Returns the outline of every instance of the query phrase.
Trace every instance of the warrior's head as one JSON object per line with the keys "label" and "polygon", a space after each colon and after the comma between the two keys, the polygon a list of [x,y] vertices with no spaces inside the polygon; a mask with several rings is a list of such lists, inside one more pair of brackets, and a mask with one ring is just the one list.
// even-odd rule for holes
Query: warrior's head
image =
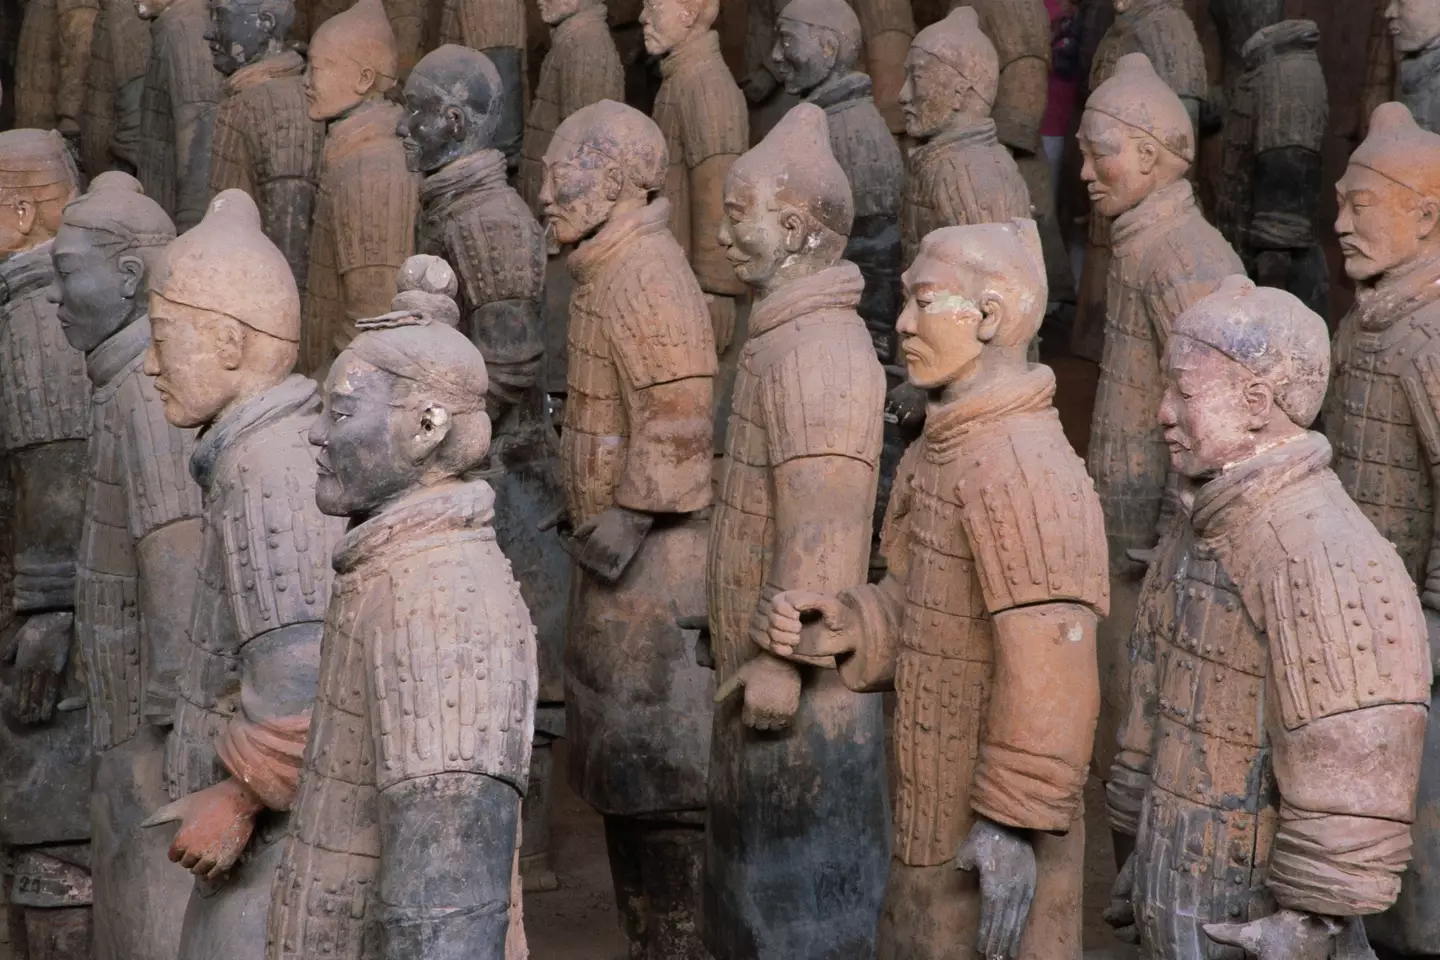
{"label": "warrior's head", "polygon": [[764,292],[833,265],[842,257],[855,213],[849,181],[831,153],[826,116],[821,108],[806,102],[793,107],[760,143],[736,161],[727,175],[723,192],[725,215],[719,226],[719,241],[740,280]]}
{"label": "warrior's head", "polygon": [[775,30],[776,40],[771,56],[775,72],[789,94],[804,96],[832,76],[842,76],[853,72],[862,50],[862,30],[856,14],[845,0],[792,0],[778,15]]}
{"label": "warrior's head", "polygon": [[1000,69],[998,52],[982,31],[976,11],[971,7],[958,7],[945,18],[919,32],[912,43],[906,59],[906,79],[898,96],[905,115],[906,133],[919,140],[928,139],[950,127],[967,128],[990,116],[997,94]]}
{"label": "warrior's head", "polygon": [[605,100],[578,110],[559,125],[544,156],[544,177],[539,197],[550,234],[561,244],[575,244],[594,233],[617,212],[646,206],[651,196],[662,188],[668,167],[668,148],[664,135],[649,117],[627,105]]}
{"label": "warrior's head", "polygon": [[439,302],[454,295],[456,277],[442,261],[432,257],[412,257],[401,270],[395,313],[357,324],[360,331],[335,361],[323,385],[324,411],[314,422],[308,439],[318,448],[316,502],[322,512],[334,516],[367,517],[414,490],[463,475],[480,465],[490,448],[491,426],[485,403],[488,379],[483,356],[470,340],[456,330]]}
{"label": "warrior's head", "polygon": [[1204,480],[1306,430],[1317,416],[1326,390],[1329,368],[1329,335],[1325,322],[1293,295],[1278,289],[1258,286],[1238,274],[1226,279],[1217,291],[1194,304],[1175,320],[1162,362],[1167,384],[1158,415],[1174,469],[1183,476]]}
{"label": "warrior's head", "polygon": [[1044,314],[1048,290],[1037,227],[1031,219],[1018,219],[1007,223],[944,227],[926,235],[911,266],[901,277],[907,299],[896,325],[910,380],[917,387],[934,392],[975,382],[985,376],[1025,368],[1028,345],[1037,332]]}
{"label": "warrior's head", "polygon": [[1335,225],[1348,277],[1354,280],[1371,283],[1406,273],[1414,265],[1437,262],[1440,251],[1440,136],[1419,127],[1404,104],[1387,102],[1373,112],[1367,136],[1351,157],[1346,171],[1337,184],[1338,216]]}
{"label": "warrior's head", "polygon": [[358,0],[353,6],[321,24],[315,33],[309,48],[304,84],[311,120],[324,121],[341,117],[366,100],[381,97],[397,82],[398,56],[394,32],[380,0]]}
{"label": "warrior's head", "polygon": [[543,21],[548,25],[554,26],[564,21],[583,9],[593,6],[603,7],[604,0],[538,0],[538,11]]}
{"label": "warrior's head", "polygon": [[75,164],[62,135],[52,130],[18,129],[0,133],[0,258],[30,249],[53,238],[60,225],[63,208],[78,193],[79,177]]}
{"label": "warrior's head", "polygon": [[690,39],[711,29],[719,13],[719,0],[644,0],[639,20],[643,28],[643,40],[647,52],[654,56],[665,55],[684,45]]}
{"label": "warrior's head", "polygon": [[404,111],[395,131],[405,149],[407,164],[413,171],[431,173],[460,158],[491,147],[503,107],[502,81],[496,68],[488,57],[476,50],[458,45],[445,45],[429,53],[413,68],[404,86]]}
{"label": "warrior's head", "polygon": [[1422,51],[1440,39],[1440,0],[1386,0],[1384,10],[1395,49],[1402,54],[1412,54]]}
{"label": "warrior's head", "polygon": [[1083,157],[1082,178],[1086,181],[1093,206],[1103,216],[1116,217],[1136,207],[1151,194],[1182,179],[1195,156],[1195,138],[1192,124],[1183,102],[1157,74],[1147,56],[1137,53],[1121,57],[1111,78],[1100,85],[1087,100],[1077,136]]}
{"label": "warrior's head", "polygon": [[294,0],[208,0],[210,20],[205,32],[216,70],[228,76],[250,63],[281,52],[295,16]]}
{"label": "warrior's head", "polygon": [[92,182],[89,191],[65,206],[53,250],[56,277],[49,293],[68,341],[75,349],[88,353],[146,312],[146,284],[166,245],[176,238],[174,225],[161,207],[144,194],[139,181],[126,173],[113,171],[103,173]]}
{"label": "warrior's head", "polygon": [[167,421],[178,427],[198,427],[212,422],[238,404],[286,379],[297,359],[300,328],[300,300],[291,268],[282,253],[262,232],[259,213],[252,198],[242,190],[229,189],[214,197],[202,222],[168,245],[156,266],[148,291],[153,339],[145,361],[145,372],[155,378]]}

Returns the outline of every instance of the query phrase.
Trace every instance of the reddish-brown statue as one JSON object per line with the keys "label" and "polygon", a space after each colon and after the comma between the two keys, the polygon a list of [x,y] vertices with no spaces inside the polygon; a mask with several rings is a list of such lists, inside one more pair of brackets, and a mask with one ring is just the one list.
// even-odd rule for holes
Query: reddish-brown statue
{"label": "reddish-brown statue", "polygon": [[151,31],[148,23],[140,17],[134,0],[102,0],[95,22],[80,134],[81,157],[88,174],[92,176],[113,168],[138,169],[141,138],[141,107],[151,50]]}
{"label": "reddish-brown statue", "polygon": [[304,59],[285,44],[295,15],[294,0],[209,0],[212,22],[207,35],[216,68],[225,76],[224,96],[217,110],[210,168],[210,189],[214,193],[238,187],[251,195],[260,209],[264,232],[286,255],[304,303],[310,255],[310,235],[325,125],[311,118],[303,81]]}
{"label": "reddish-brown statue", "polygon": [[56,310],[71,346],[84,353],[92,390],[86,511],[76,582],[76,636],[86,661],[94,758],[91,804],[94,956],[100,960],[176,956],[189,878],[166,862],[167,837],[140,827],[145,817],[166,802],[163,769],[166,735],[175,704],[176,683],[190,623],[200,548],[200,491],[188,473],[196,433],[167,424],[160,395],[141,368],[150,337],[146,285],[163,249],[175,236],[171,220],[130,175],[110,171],[95,179],[88,193],[67,206],[54,244]]}
{"label": "reddish-brown statue", "polygon": [[91,392],[83,354],[69,345],[50,293],[55,276],[52,254],[64,207],[78,191],[78,175],[63,137],[56,131],[12,130],[0,135],[0,359],[0,440],[3,444],[8,498],[5,600],[6,642],[0,646],[0,843],[8,862],[11,933],[32,960],[60,960],[91,956],[91,904],[88,722],[81,655],[73,649],[76,572],[85,510],[85,468]]}
{"label": "reddish-brown statue", "polygon": [[1082,462],[1069,447],[1052,404],[1056,381],[1050,369],[1025,359],[1045,311],[1046,287],[1038,233],[1032,220],[942,229],[928,235],[904,278],[908,302],[898,324],[910,379],[930,400],[923,436],[908,450],[894,488],[883,539],[888,569],[883,581],[836,591],[789,590],[773,597],[766,624],[751,634],[779,655],[834,665],[851,690],[897,692],[894,734],[898,789],[893,852],[878,931],[879,957],[943,960],[975,956],[1059,960],[1080,954],[1083,829],[1081,801],[1099,702],[1095,658],[1096,624],[1106,611],[1105,541],[1100,508]]}
{"label": "reddish-brown statue", "polygon": [[143,89],[140,120],[140,140],[137,175],[147,194],[167,211],[182,234],[203,217],[210,196],[209,169],[216,108],[221,98],[223,77],[215,67],[206,34],[211,20],[206,0],[136,0],[136,8],[142,18],[151,21],[151,53]]}
{"label": "reddish-brown statue", "polygon": [[647,52],[660,57],[664,80],[654,103],[653,118],[667,138],[670,168],[663,189],[670,208],[670,231],[682,246],[709,304],[716,350],[726,353],[734,332],[735,298],[744,292],[716,239],[723,216],[722,195],[725,177],[736,158],[749,147],[748,116],[745,100],[721,55],[718,35],[712,27],[719,11],[719,0],[645,0],[641,17]]}
{"label": "reddish-brown statue", "polygon": [[1380,83],[1372,83],[1372,87],[1384,87],[1384,93],[1379,99],[1389,100],[1391,94],[1408,108],[1420,126],[1433,132],[1440,132],[1440,3],[1435,0],[1386,0],[1377,5],[1377,17],[1383,16],[1390,43],[1372,46],[1372,63],[1382,68]]}
{"label": "reddish-brown statue", "polygon": [[900,94],[906,78],[906,59],[916,32],[911,0],[853,0],[853,6],[862,26],[868,75],[872,78],[876,105],[886,120],[891,132],[897,136],[905,132],[906,126]]}
{"label": "reddish-brown statue", "polygon": [[[1432,652],[1440,650],[1440,555],[1434,494],[1440,474],[1440,228],[1440,137],[1419,128],[1402,104],[1388,103],[1373,113],[1367,138],[1355,152],[1337,188],[1341,202],[1336,228],[1348,275],[1356,284],[1357,304],[1340,324],[1334,343],[1333,381],[1323,422],[1335,454],[1334,468],[1345,490],[1385,538],[1394,544],[1408,573],[1419,589]],[[1368,923],[1375,942],[1406,955],[1429,954],[1440,935],[1436,866],[1440,864],[1440,830],[1432,824],[1440,805],[1440,750],[1430,745],[1421,772],[1412,862],[1394,909]]]}
{"label": "reddish-brown statue", "polygon": [[1192,122],[1182,101],[1158,76],[1143,53],[1122,57],[1112,77],[1090,96],[1080,123],[1079,139],[1093,211],[1113,221],[1114,257],[1109,267],[1104,349],[1087,459],[1104,510],[1109,547],[1112,616],[1101,627],[1099,652],[1105,698],[1096,750],[1099,771],[1108,771],[1115,727],[1126,705],[1124,656],[1144,569],[1144,553],[1151,551],[1174,513],[1173,499],[1164,511],[1169,461],[1156,417],[1163,386],[1159,362],[1175,317],[1194,302],[1214,291],[1225,276],[1244,272],[1240,260],[1216,229],[1204,221],[1185,173],[1196,153]]}
{"label": "reddish-brown statue", "polygon": [[1164,356],[1165,392],[1158,414],[1174,470],[1196,487],[1192,510],[1162,544],[1132,649],[1132,696],[1110,785],[1112,820],[1137,837],[1105,917],[1159,960],[1190,960],[1244,954],[1267,960],[1372,956],[1359,919],[1393,904],[1407,859],[1432,676],[1423,613],[1402,559],[1349,497],[1330,467],[1331,446],[1322,435],[1306,430],[1322,406],[1330,360],[1326,323],[1291,295],[1236,276],[1175,318]]}
{"label": "reddish-brown statue", "polygon": [[29,0],[25,3],[23,18],[15,51],[15,126],[22,128],[57,129],[68,137],[76,137],[80,134],[94,26],[99,10],[98,0]]}
{"label": "reddish-brown statue", "polygon": [[324,612],[330,597],[332,551],[343,530],[341,521],[324,516],[314,504],[317,466],[306,437],[322,403],[314,381],[292,374],[300,331],[298,291],[284,254],[263,234],[258,209],[247,193],[231,189],[214,198],[203,222],[168,246],[149,288],[152,341],[144,365],[163,401],[166,421],[180,428],[205,428],[189,463],[203,498],[203,525],[193,615],[179,669],[178,694],[164,768],[171,802],[145,822],[153,827],[176,821],[169,856],[195,877],[181,932],[179,957],[262,957],[266,946],[266,921],[288,816],[295,799],[317,680]]}
{"label": "reddish-brown statue", "polygon": [[311,234],[310,260],[298,370],[321,374],[353,335],[353,321],[386,313],[396,291],[396,274],[413,251],[420,178],[407,168],[404,149],[395,132],[403,110],[385,97],[397,80],[396,38],[379,0],[359,0],[354,6],[320,25],[310,46],[305,83],[310,119],[329,122],[321,162],[319,189]]}
{"label": "reddish-brown statue", "polygon": [[[505,155],[512,173],[521,162],[521,150],[525,126],[528,80],[526,69],[526,3],[522,0],[442,0],[438,43],[469,47],[481,51],[493,63],[501,78],[502,101],[494,137],[495,145]],[[558,0],[563,3],[575,0]]]}
{"label": "reddish-brown statue", "polygon": [[577,794],[603,815],[616,898],[633,960],[703,960],[707,955],[696,933],[714,678],[699,658],[694,631],[682,630],[675,620],[705,611],[705,558],[712,490],[713,385],[717,364],[705,298],[670,227],[669,201],[658,197],[670,166],[666,138],[654,122],[627,105],[604,101],[579,110],[559,126],[545,157],[546,175],[541,197],[550,232],[559,243],[576,245],[568,260],[575,284],[569,328],[568,394],[561,443],[561,461],[578,583],[572,593],[565,653],[566,707],[571,783]]}
{"label": "reddish-brown statue", "polygon": [[313,728],[270,916],[268,960],[357,960],[374,957],[438,960],[520,960],[525,953],[507,952],[516,839],[529,769],[537,679],[535,631],[509,559],[498,544],[496,494],[483,479],[461,480],[485,462],[491,438],[486,365],[476,347],[453,327],[456,305],[429,280],[455,281],[444,261],[413,257],[403,271],[394,311],[359,324],[360,332],[334,362],[324,388],[325,410],[308,433],[320,467],[314,498],[326,515],[350,518],[350,527],[335,551],[336,591],[328,612]]}
{"label": "reddish-brown statue", "polygon": [[739,365],[710,539],[708,570],[711,642],[719,683],[712,738],[705,869],[704,932],[713,957],[740,960],[787,956],[873,956],[875,924],[887,873],[884,726],[880,699],[851,692],[831,670],[788,662],[756,646],[750,632],[767,629],[772,599],[786,589],[833,593],[865,583],[870,551],[870,523],[881,447],[885,377],[857,310],[865,283],[857,266],[842,259],[853,214],[850,184],[830,152],[825,112],[812,103],[794,106],[760,144],[737,161],[727,177],[720,240],[737,273],[757,295]]}

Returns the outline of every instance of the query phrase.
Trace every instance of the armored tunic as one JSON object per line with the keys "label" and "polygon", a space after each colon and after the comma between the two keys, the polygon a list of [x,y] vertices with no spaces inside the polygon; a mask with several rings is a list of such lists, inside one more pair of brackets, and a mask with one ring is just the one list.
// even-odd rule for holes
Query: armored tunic
{"label": "armored tunic", "polygon": [[316,466],[307,435],[321,404],[313,381],[294,375],[246,400],[207,429],[192,458],[190,471],[204,494],[204,527],[192,625],[179,677],[179,697],[165,760],[169,795],[176,799],[209,787],[229,776],[239,778],[266,803],[248,854],[216,888],[202,882],[191,897],[182,935],[181,956],[231,954],[259,956],[264,937],[264,920],[281,845],[275,843],[293,799],[316,686],[324,609],[331,578],[329,559],[343,531],[343,520],[322,516],[314,502]]}
{"label": "armored tunic", "polygon": [[490,380],[490,411],[494,424],[490,462],[505,469],[493,479],[498,506],[494,529],[501,548],[513,566],[526,606],[533,614],[540,652],[541,700],[555,702],[563,699],[562,653],[572,565],[557,536],[537,527],[564,504],[555,431],[545,411],[546,398],[540,376],[542,359],[541,304],[546,255],[543,231],[517,193],[506,182],[506,160],[497,150],[487,150],[457,160],[426,179],[422,188],[421,246],[453,264],[461,281],[462,328],[482,350]]}
{"label": "armored tunic", "polygon": [[[1385,539],[1394,545],[1427,610],[1440,609],[1440,544],[1436,539],[1435,476],[1440,464],[1440,287],[1440,271],[1432,265],[1397,280],[1361,287],[1356,307],[1342,321],[1334,343],[1333,377],[1323,421],[1335,452],[1334,468],[1346,492]],[[1421,816],[1414,834],[1414,865],[1405,875],[1395,909],[1369,922],[1375,941],[1405,953],[1423,953],[1440,933],[1440,921],[1429,907],[1437,894],[1432,866],[1440,860],[1440,835],[1428,826],[1429,814],[1440,802],[1440,751],[1428,743],[1418,798]]]}
{"label": "armored tunic", "polygon": [[202,219],[209,199],[209,167],[216,109],[221,96],[223,76],[214,68],[212,54],[204,35],[210,20],[205,0],[176,0],[151,23],[152,45],[142,99],[139,160],[136,174],[146,191],[170,216],[181,233]]}
{"label": "armored tunic", "polygon": [[1031,217],[1030,196],[1013,158],[997,139],[995,121],[987,119],[968,129],[948,129],[914,147],[908,157],[900,219],[903,264],[911,264],[925,235],[942,227],[1000,222]]}
{"label": "armored tunic", "polygon": [[[881,954],[925,959],[951,956],[954,943],[975,941],[980,894],[974,874],[954,870],[953,858],[978,817],[1032,831],[1039,880],[1020,957],[1028,959],[1074,957],[1080,950],[1081,800],[1092,736],[1095,696],[1076,693],[1043,713],[1019,707],[1061,676],[1068,682],[1093,670],[1094,618],[1105,615],[1108,603],[1103,520],[1091,483],[1065,438],[1053,406],[1054,374],[1034,364],[1028,370],[944,406],[931,406],[921,439],[908,450],[895,485],[882,542],[890,569],[884,581],[840,593],[861,624],[857,651],[837,661],[842,677],[853,690],[897,690],[894,736],[898,790],[892,865],[880,925]],[[1074,632],[1075,644],[1027,643],[1009,649],[999,642],[1007,612],[1034,605],[1062,605],[1054,626]]]}
{"label": "armored tunic", "polygon": [[1440,131],[1440,38],[1416,54],[1404,56],[1398,60],[1398,99],[1410,110],[1416,121],[1421,127],[1432,132]]}
{"label": "armored tunic", "polygon": [[843,256],[859,268],[866,283],[858,308],[883,363],[892,360],[895,319],[900,311],[900,236],[898,223],[905,172],[900,150],[873,101],[871,80],[860,72],[827,80],[809,93],[806,99],[825,110],[832,153],[851,184],[855,210],[852,228]]}
{"label": "armored tunic", "polygon": [[85,521],[77,571],[75,627],[89,682],[92,744],[96,753],[91,810],[95,950],[101,960],[177,955],[182,913],[174,907],[187,897],[193,878],[168,862],[166,832],[141,829],[140,822],[167,801],[162,769],[166,733],[156,722],[166,722],[195,587],[195,558],[170,536],[184,521],[200,521],[200,492],[187,471],[196,433],[168,425],[154,381],[141,372],[151,328],[147,317],[126,326],[87,356],[87,371],[94,386]]}
{"label": "armored tunic", "polygon": [[570,115],[585,106],[606,99],[624,102],[624,73],[606,18],[606,6],[602,3],[592,3],[551,27],[551,46],[542,63],[537,87],[525,123],[519,189],[529,208],[538,215],[540,210],[538,198],[543,178],[543,157],[559,124]]}
{"label": "armored tunic", "polygon": [[[336,579],[326,619],[319,687],[299,791],[270,910],[267,960],[371,960],[380,956],[375,928],[400,905],[385,904],[384,793],[420,778],[464,773],[501,780],[523,796],[528,778],[536,682],[535,633],[509,562],[495,541],[493,493],[483,480],[421,489],[349,531],[334,552]],[[431,683],[407,666],[422,661],[454,680]],[[455,904],[425,904],[429,910],[461,909]]]}
{"label": "armored tunic", "polygon": [[[731,163],[748,149],[748,115],[745,100],[721,56],[718,34],[710,29],[671,51],[660,63],[664,79],[656,97],[652,117],[668,140],[670,166],[663,194],[670,204],[670,229],[684,251],[703,292],[735,297],[746,291],[718,243],[718,225],[722,210],[723,181]],[[713,178],[703,183],[695,183],[695,170],[712,158],[727,158]]]}
{"label": "armored tunic", "polygon": [[1133,903],[1146,954],[1167,960],[1195,960],[1216,955],[1201,927],[1209,922],[1246,922],[1282,907],[1340,917],[1377,912],[1394,901],[1409,852],[1416,782],[1430,691],[1430,669],[1421,610],[1399,558],[1347,496],[1329,466],[1330,446],[1319,434],[1304,434],[1229,469],[1199,490],[1191,517],[1162,552],[1156,629],[1136,637],[1133,708],[1122,731],[1120,763],[1111,784],[1144,791],[1120,804],[1139,813]]}
{"label": "armored tunic", "polygon": [[83,105],[95,21],[99,11],[98,0],[28,0],[25,5],[15,56],[15,126],[21,128],[55,129],[62,120],[78,123],[83,114]]}
{"label": "armored tunic", "polygon": [[[705,908],[706,938],[714,955],[731,957],[872,956],[875,924],[888,867],[883,708],[879,698],[848,691],[834,671],[798,666],[803,684],[799,710],[784,738],[750,730],[741,720],[741,697],[715,708],[708,803]],[[873,485],[880,452],[885,379],[856,308],[864,282],[854,264],[842,263],[774,291],[756,304],[741,354],[709,549],[708,576],[712,645],[721,682],[758,652],[748,636],[756,610],[782,589],[835,590],[864,583],[870,542],[868,521],[849,532],[850,543],[830,543],[805,582],[782,582],[773,575],[772,557],[795,533],[777,529],[776,469],[799,458],[849,459],[868,467]],[[835,876],[847,879],[837,890],[830,885]]]}
{"label": "armored tunic", "polygon": [[1186,108],[1197,136],[1201,128],[1201,112],[1210,94],[1204,54],[1194,25],[1180,0],[1135,0],[1127,10],[1117,14],[1114,22],[1101,40],[1092,63],[1088,89],[1093,91],[1110,78],[1119,59],[1129,53],[1141,52],[1149,58],[1156,72],[1179,97]]}
{"label": "armored tunic", "polygon": [[151,48],[151,26],[139,17],[131,0],[103,0],[94,25],[90,68],[87,76],[83,119],[81,123],[81,152],[86,171],[92,177],[113,167],[117,158],[134,167],[138,159],[140,105]]}
{"label": "armored tunic", "polygon": [[395,279],[403,263],[414,251],[415,225],[419,204],[419,176],[407,169],[403,146],[394,133],[402,110],[401,106],[372,98],[329,126],[321,159],[320,181],[310,242],[310,266],[298,369],[321,375],[354,335],[353,321],[388,313],[396,290]]}
{"label": "armored tunic", "polygon": [[225,81],[225,98],[217,108],[210,171],[211,195],[230,188],[242,189],[254,198],[261,214],[263,232],[287,257],[301,296],[305,296],[310,254],[310,230],[318,181],[325,125],[309,118],[302,76],[306,65],[298,53],[288,51],[242,67]]}
{"label": "armored tunic", "polygon": [[569,333],[568,395],[561,441],[561,465],[570,522],[578,527],[613,505],[657,514],[656,523],[619,581],[609,585],[577,570],[565,656],[567,724],[571,781],[580,797],[604,814],[624,816],[703,809],[714,676],[697,661],[692,636],[674,625],[675,618],[705,610],[704,568],[712,469],[712,384],[716,369],[713,336],[703,296],[668,226],[670,204],[661,198],[640,210],[617,215],[573,252],[568,260],[575,282]]}

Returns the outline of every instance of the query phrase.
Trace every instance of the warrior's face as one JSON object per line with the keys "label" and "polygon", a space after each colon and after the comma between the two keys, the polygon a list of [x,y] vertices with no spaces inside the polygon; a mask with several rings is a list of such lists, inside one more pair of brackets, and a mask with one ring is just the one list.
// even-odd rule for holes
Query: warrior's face
{"label": "warrior's face", "polygon": [[174,426],[185,428],[204,426],[212,422],[237,399],[243,386],[246,330],[237,320],[219,313],[174,303],[152,289],[149,298],[152,333],[151,344],[146,354],[144,372],[155,379],[155,386],[163,401],[166,420]]}
{"label": "warrior's face", "polygon": [[560,244],[577,244],[606,222],[624,186],[624,174],[619,164],[597,150],[574,144],[556,135],[544,157],[544,175],[539,197],[547,227],[552,237]]}
{"label": "warrior's face", "polygon": [[1396,50],[1403,54],[1415,53],[1424,49],[1440,37],[1440,0],[1388,0],[1384,12]]}
{"label": "warrior's face", "polygon": [[974,291],[967,287],[968,273],[951,264],[928,256],[922,251],[901,278],[907,301],[896,323],[910,383],[925,390],[939,390],[965,378],[998,328],[998,318],[987,315]]}
{"label": "warrior's face", "polygon": [[782,18],[776,24],[776,41],[771,54],[774,71],[788,93],[798,96],[803,96],[821,84],[829,75],[835,66],[838,50],[835,34],[831,31],[811,25]]}
{"label": "warrior's face", "polygon": [[899,101],[903,109],[907,135],[922,141],[933,137],[946,127],[959,110],[961,99],[969,87],[955,70],[942,61],[921,49],[912,46],[906,60],[906,79],[899,93]]}
{"label": "warrior's face", "polygon": [[211,0],[209,5],[210,19],[205,35],[216,69],[223,74],[231,75],[247,64],[261,57],[272,39],[276,38],[278,23],[274,14],[268,10],[261,10],[258,4],[238,2],[234,0]]}
{"label": "warrior's face", "polygon": [[316,35],[309,52],[305,74],[304,85],[311,121],[325,121],[340,117],[361,103],[375,86],[379,74],[375,69],[361,65],[346,55],[341,46],[342,37],[322,29]]}
{"label": "warrior's face", "polygon": [[408,168],[414,172],[429,173],[439,169],[456,158],[465,145],[467,126],[465,112],[461,107],[447,100],[436,85],[413,71],[404,88],[404,111],[397,125],[396,134],[402,141]]}
{"label": "warrior's face", "polygon": [[1166,386],[1158,416],[1174,470],[1191,479],[1211,479],[1229,465],[1251,458],[1256,452],[1258,433],[1266,427],[1274,410],[1272,389],[1239,364],[1209,346],[1177,333],[1168,343],[1164,359]]}
{"label": "warrior's face", "polygon": [[410,461],[403,448],[406,426],[423,427],[407,422],[415,418],[405,391],[391,374],[380,370],[346,351],[336,360],[324,384],[324,411],[313,423],[308,439],[317,449],[316,503],[324,514],[335,516],[365,516],[417,483],[422,465]]}
{"label": "warrior's face", "polygon": [[1116,217],[1136,207],[1152,192],[1160,186],[1157,175],[1162,147],[1154,139],[1127,125],[1095,110],[1086,110],[1077,136],[1083,159],[1081,175],[1087,186],[1092,205],[1097,212],[1106,217]]}
{"label": "warrior's face", "polygon": [[1436,235],[1437,220],[1440,216],[1440,201],[1425,197],[1367,167],[1352,163],[1337,185],[1338,213],[1335,225],[1347,275],[1355,281],[1371,281],[1412,262]]}
{"label": "warrior's face", "polygon": [[795,258],[804,247],[808,232],[807,217],[791,205],[775,202],[772,190],[765,185],[756,185],[732,170],[725,183],[723,197],[725,215],[720,224],[718,240],[739,279],[763,291],[771,287],[784,266]]}
{"label": "warrior's face", "polygon": [[538,7],[542,20],[547,24],[552,26],[567,19],[588,4],[591,0],[538,0]]}
{"label": "warrior's face", "polygon": [[643,40],[647,52],[654,56],[660,56],[668,53],[683,43],[695,28],[705,0],[644,0],[639,20],[643,29]]}
{"label": "warrior's face", "polygon": [[47,296],[57,306],[57,316],[68,341],[75,350],[87,353],[99,346],[125,325],[132,315],[137,295],[143,295],[144,260],[132,254],[114,252],[97,243],[94,232],[72,225],[63,225],[58,231],[52,253],[56,276]]}

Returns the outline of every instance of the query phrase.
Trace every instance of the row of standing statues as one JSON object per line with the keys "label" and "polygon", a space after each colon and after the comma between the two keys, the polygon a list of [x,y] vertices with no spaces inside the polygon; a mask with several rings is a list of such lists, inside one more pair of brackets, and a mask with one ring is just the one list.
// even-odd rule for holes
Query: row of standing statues
{"label": "row of standing statues", "polygon": [[[281,0],[178,0],[84,11],[55,2],[43,54],[54,109],[0,139],[0,435],[5,450],[0,835],[7,861],[12,934],[29,960],[447,960],[524,957],[523,887],[545,886],[552,742],[566,737],[569,785],[600,815],[630,960],[1079,958],[1086,777],[1099,773],[1123,869],[1104,918],[1150,958],[1318,959],[1440,954],[1440,745],[1427,729],[1440,602],[1433,481],[1440,455],[1440,142],[1424,62],[1440,44],[1440,3],[1390,3],[1399,102],[1379,103],[1340,183],[1336,233],[1357,301],[1331,341],[1317,215],[1326,102],[1313,22],[1283,19],[1279,3],[1225,4],[1238,70],[1225,78],[1224,186],[1207,221],[1190,182],[1210,94],[1194,30],[1175,0],[1117,0],[1077,133],[1093,209],[1075,342],[1104,345],[1087,458],[1066,441],[1034,343],[1066,261],[1037,134],[1049,40],[1033,4],[965,3],[925,30],[886,25],[907,5],[790,0],[766,33],[774,81],[802,101],[750,150],[744,94],[719,55],[716,0],[646,0],[640,22],[664,77],[651,117],[624,105],[622,68],[599,0],[544,0],[553,42],[527,109],[520,43],[501,41],[508,4],[447,4],[430,53],[426,14],[365,0],[338,12]],[[88,51],[90,101],[80,110],[75,76]],[[83,193],[71,134],[93,179]]]}

